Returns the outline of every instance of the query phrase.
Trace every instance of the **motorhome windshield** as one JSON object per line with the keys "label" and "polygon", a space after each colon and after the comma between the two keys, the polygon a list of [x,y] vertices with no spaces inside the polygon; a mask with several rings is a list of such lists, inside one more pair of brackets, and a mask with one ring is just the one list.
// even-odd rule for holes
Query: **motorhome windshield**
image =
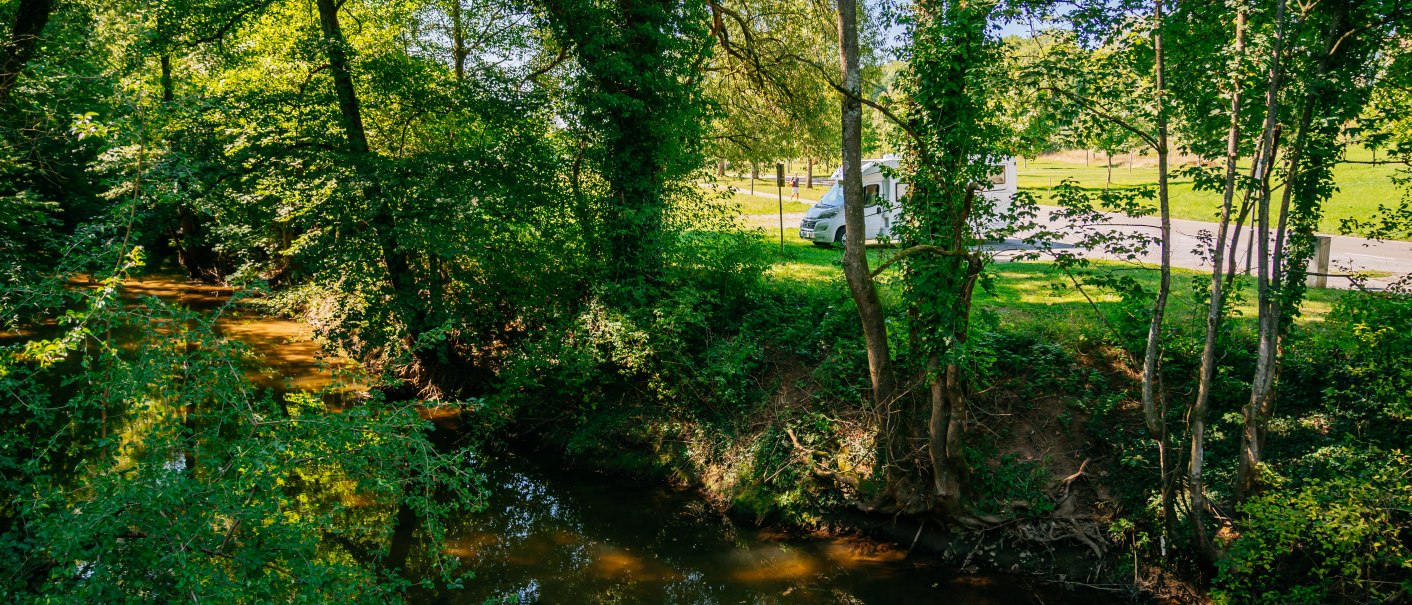
{"label": "motorhome windshield", "polygon": [[817,205],[823,207],[837,207],[842,205],[843,200],[842,189],[838,184],[834,184],[823,196]]}

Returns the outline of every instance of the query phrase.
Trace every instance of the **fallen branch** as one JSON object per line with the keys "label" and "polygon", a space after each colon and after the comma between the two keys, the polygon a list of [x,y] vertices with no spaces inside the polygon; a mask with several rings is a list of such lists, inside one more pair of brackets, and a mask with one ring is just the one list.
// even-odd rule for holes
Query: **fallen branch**
{"label": "fallen branch", "polygon": [[813,460],[814,455],[826,455],[828,453],[810,449],[802,445],[790,427],[786,427],[785,431],[799,455],[800,459],[808,466],[814,476],[832,480],[847,486],[856,491],[859,490],[859,480],[853,476],[819,467]]}

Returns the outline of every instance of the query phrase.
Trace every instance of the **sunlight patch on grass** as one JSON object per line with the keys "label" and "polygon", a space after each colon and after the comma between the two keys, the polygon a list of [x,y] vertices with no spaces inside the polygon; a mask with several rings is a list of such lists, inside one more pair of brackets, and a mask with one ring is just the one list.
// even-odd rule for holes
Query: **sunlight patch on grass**
{"label": "sunlight patch on grass", "polygon": [[[739,193],[735,193],[730,197],[722,199],[720,203],[727,204],[733,204],[741,215],[748,216],[773,216],[777,217],[780,209],[780,202],[776,199],[771,199]],[[784,200],[783,208],[785,215],[802,213],[808,210],[812,205]],[[798,221],[796,218],[795,224],[797,228]]]}
{"label": "sunlight patch on grass", "polygon": [[[817,184],[811,189],[805,186],[806,179],[800,175],[800,201],[818,202],[829,187]],[[732,187],[744,192],[751,191],[750,179],[746,178],[718,177],[715,182],[719,185]],[[778,191],[772,178],[756,179],[754,186],[754,192],[775,195]],[[782,190],[785,198],[788,202],[792,196],[792,189],[788,186],[790,176],[786,176],[786,184]]]}

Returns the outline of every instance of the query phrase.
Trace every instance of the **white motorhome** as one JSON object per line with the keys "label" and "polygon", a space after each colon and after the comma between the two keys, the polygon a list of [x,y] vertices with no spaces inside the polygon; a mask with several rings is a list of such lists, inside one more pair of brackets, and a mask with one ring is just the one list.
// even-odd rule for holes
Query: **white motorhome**
{"label": "white motorhome", "polygon": [[[883,167],[896,170],[901,160],[895,156],[887,156],[880,159],[862,161],[863,198],[869,202],[864,211],[867,230],[866,236],[869,240],[891,235],[893,227],[902,219],[901,199],[907,195],[908,185],[884,174]],[[807,211],[800,225],[799,237],[820,246],[840,245],[847,237],[843,214],[842,172],[842,167],[831,176],[835,183],[822,197],[820,202]],[[995,203],[998,210],[1005,210],[1017,188],[1016,160],[1008,157],[1002,164],[997,164],[990,180],[989,187],[981,193]]]}

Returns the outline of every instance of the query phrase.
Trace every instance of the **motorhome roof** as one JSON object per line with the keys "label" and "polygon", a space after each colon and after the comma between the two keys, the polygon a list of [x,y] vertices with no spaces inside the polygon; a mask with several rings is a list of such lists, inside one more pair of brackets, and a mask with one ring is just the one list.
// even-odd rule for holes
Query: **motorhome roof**
{"label": "motorhome roof", "polygon": [[[861,175],[867,175],[878,169],[879,165],[886,165],[891,168],[897,168],[901,159],[894,156],[885,156],[884,158],[870,159],[864,159],[861,163]],[[842,166],[830,177],[835,180],[840,180],[842,177]]]}

